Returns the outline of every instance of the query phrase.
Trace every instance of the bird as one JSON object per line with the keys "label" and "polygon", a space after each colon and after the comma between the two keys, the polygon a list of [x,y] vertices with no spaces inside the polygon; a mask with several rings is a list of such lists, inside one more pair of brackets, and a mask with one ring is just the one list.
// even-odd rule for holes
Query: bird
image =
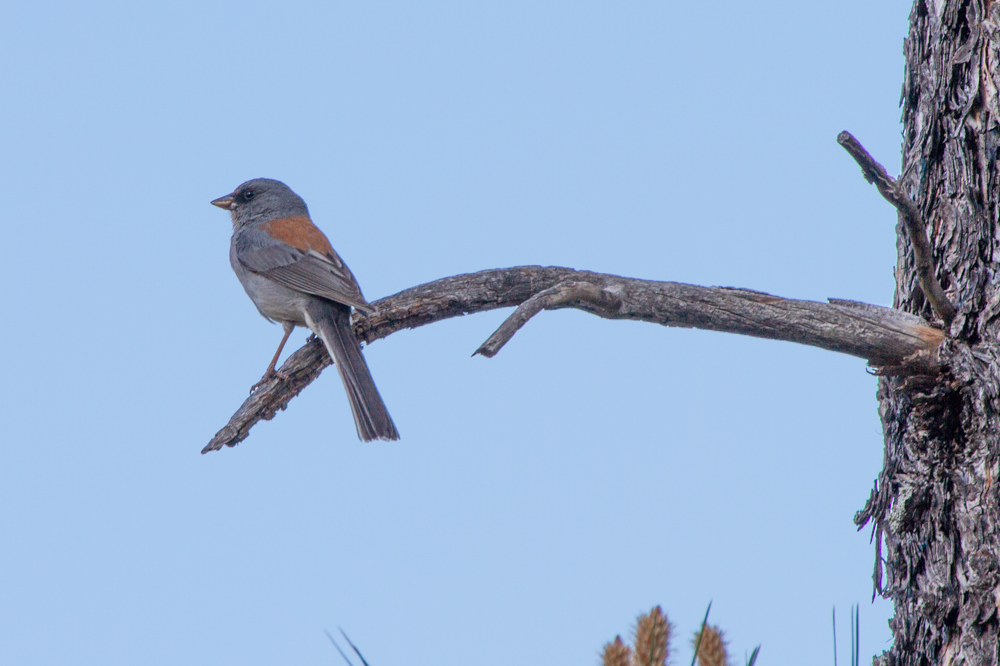
{"label": "bird", "polygon": [[366,301],[354,276],[323,233],[311,220],[305,201],[284,183],[273,179],[257,178],[243,183],[231,193],[211,201],[212,205],[230,211],[233,228],[229,253],[232,268],[250,298],[265,319],[282,324],[284,336],[262,379],[251,388],[251,392],[273,376],[283,376],[275,367],[285,344],[295,326],[307,327],[322,340],[342,380],[351,407],[359,440],[399,440],[399,434],[374,382],[350,323],[352,308],[369,315],[375,309]]}

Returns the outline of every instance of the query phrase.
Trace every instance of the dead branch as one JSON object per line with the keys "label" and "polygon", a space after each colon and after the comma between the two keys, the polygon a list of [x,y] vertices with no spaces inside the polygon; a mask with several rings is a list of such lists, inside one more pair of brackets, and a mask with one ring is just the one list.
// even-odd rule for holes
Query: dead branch
{"label": "dead branch", "polygon": [[[935,351],[943,339],[943,333],[912,315],[898,310],[844,300],[827,303],[786,299],[751,290],[643,280],[557,267],[523,266],[455,276],[421,285],[374,302],[375,314],[355,318],[354,331],[359,340],[369,343],[404,329],[410,329],[457,316],[506,307],[521,306],[476,352],[492,357],[532,316],[545,309],[572,307],[604,318],[644,321],[666,326],[704,329],[800,343],[866,359],[875,367],[905,366],[931,375],[939,370]],[[289,378],[272,378],[251,395],[204,449],[204,453],[240,443],[259,420],[269,420],[331,363],[321,342],[312,339],[289,357],[280,370]]]}
{"label": "dead branch", "polygon": [[882,165],[874,160],[864,147],[848,131],[839,133],[837,141],[855,160],[861,168],[866,181],[874,184],[882,196],[897,209],[914,251],[915,269],[921,289],[936,315],[944,322],[946,328],[950,325],[956,314],[956,309],[950,302],[936,276],[934,261],[926,229],[926,224],[918,207],[903,191],[898,181],[890,176]]}

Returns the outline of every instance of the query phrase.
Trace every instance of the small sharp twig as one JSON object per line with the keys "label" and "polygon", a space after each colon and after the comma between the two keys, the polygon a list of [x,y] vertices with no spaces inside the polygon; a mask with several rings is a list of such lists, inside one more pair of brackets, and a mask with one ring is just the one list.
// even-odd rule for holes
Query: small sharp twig
{"label": "small sharp twig", "polygon": [[927,233],[926,223],[916,203],[903,192],[899,182],[890,176],[882,165],[875,161],[855,137],[845,130],[838,135],[837,141],[855,160],[861,168],[865,179],[870,183],[874,184],[882,196],[897,209],[913,247],[916,272],[921,289],[934,312],[948,328],[956,314],[956,309],[947,297],[937,277],[932,252]]}

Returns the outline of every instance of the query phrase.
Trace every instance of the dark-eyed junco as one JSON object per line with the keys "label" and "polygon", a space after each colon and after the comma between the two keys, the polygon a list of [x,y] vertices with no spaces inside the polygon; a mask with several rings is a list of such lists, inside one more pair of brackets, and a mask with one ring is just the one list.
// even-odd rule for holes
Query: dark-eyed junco
{"label": "dark-eyed junco", "polygon": [[276,374],[275,365],[294,326],[306,326],[322,339],[342,379],[352,410],[359,438],[365,441],[377,439],[398,440],[399,435],[375,385],[350,324],[351,306],[365,313],[373,312],[350,270],[334,250],[326,237],[311,221],[305,202],[282,182],[269,179],[253,179],[241,185],[233,192],[210,203],[231,212],[233,227],[230,250],[231,265],[250,298],[265,319],[282,323],[285,335],[263,378],[255,387]]}

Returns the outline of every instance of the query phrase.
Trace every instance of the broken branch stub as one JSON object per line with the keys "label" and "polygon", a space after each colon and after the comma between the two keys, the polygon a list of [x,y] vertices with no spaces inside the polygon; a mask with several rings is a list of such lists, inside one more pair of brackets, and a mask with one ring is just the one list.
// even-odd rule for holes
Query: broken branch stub
{"label": "broken branch stub", "polygon": [[933,255],[926,229],[926,223],[917,205],[903,191],[898,181],[890,176],[882,165],[875,160],[853,135],[846,131],[839,134],[837,141],[855,160],[861,168],[865,179],[876,186],[881,195],[896,208],[909,238],[914,252],[915,267],[919,285],[934,312],[948,328],[957,313],[954,305],[950,302],[937,278]]}

